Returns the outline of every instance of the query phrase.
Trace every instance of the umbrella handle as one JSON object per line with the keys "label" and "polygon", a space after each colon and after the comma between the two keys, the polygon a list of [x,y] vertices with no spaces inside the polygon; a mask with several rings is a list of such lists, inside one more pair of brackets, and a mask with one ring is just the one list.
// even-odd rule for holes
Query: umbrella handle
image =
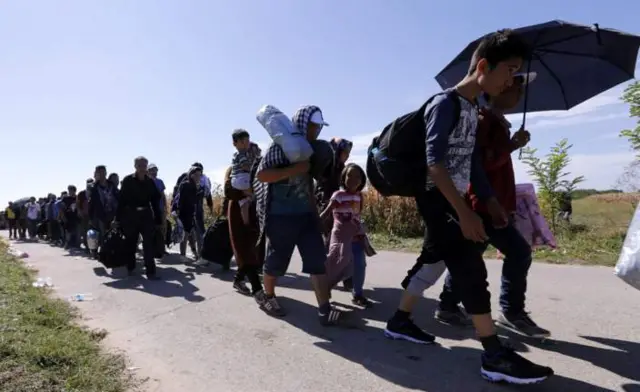
{"label": "umbrella handle", "polygon": [[[525,86],[523,116],[521,128],[526,130],[525,125],[526,127],[526,117],[528,101],[529,88],[529,83],[526,83]],[[530,72],[532,60],[532,55],[530,55],[528,59],[527,70],[527,79]],[[518,158],[520,161],[522,158],[523,148],[520,148]]]}

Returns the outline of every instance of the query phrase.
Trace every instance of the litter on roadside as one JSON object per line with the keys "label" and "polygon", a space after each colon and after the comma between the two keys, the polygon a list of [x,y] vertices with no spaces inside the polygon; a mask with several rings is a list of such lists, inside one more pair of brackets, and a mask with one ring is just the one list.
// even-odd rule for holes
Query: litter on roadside
{"label": "litter on roadside", "polygon": [[80,302],[91,301],[93,300],[93,296],[89,293],[83,294],[78,293],[80,294],[76,294],[71,297],[70,300],[74,302]]}
{"label": "litter on roadside", "polygon": [[53,282],[51,278],[49,277],[45,277],[47,278],[38,278],[36,282],[33,282],[33,287],[53,287]]}
{"label": "litter on roadside", "polygon": [[9,246],[8,252],[12,255],[18,258],[27,258],[30,256],[25,252],[21,251],[18,249],[12,246],[10,248]]}

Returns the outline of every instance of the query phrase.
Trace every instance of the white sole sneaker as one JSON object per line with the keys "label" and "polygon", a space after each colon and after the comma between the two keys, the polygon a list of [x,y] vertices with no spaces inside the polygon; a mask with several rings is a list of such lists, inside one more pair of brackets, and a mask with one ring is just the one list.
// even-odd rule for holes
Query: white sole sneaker
{"label": "white sole sneaker", "polygon": [[411,342],[417,344],[429,345],[435,343],[435,341],[425,341],[413,338],[407,335],[401,334],[385,329],[384,332],[384,336],[390,339],[397,340],[403,340]]}
{"label": "white sole sneaker", "polygon": [[485,380],[496,383],[501,382],[518,385],[527,385],[540,383],[548,378],[547,376],[536,378],[521,379],[500,373],[488,371],[481,367],[481,375]]}

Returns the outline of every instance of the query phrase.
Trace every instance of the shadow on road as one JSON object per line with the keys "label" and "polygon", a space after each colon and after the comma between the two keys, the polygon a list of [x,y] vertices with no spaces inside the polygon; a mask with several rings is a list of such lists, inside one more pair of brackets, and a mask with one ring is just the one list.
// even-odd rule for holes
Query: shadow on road
{"label": "shadow on road", "polygon": [[[580,336],[581,338],[614,348],[612,349],[601,348],[570,342],[562,341],[558,341],[553,345],[543,345],[531,343],[531,344],[541,349],[551,351],[592,363],[595,366],[605,369],[622,377],[635,381],[640,381],[640,343],[607,338],[587,336]],[[636,391],[640,391],[638,385],[631,385]]]}
{"label": "shadow on road", "polygon": [[[158,267],[157,270],[161,280],[151,281],[140,276],[133,276],[105,283],[106,286],[117,289],[125,289],[142,291],[154,295],[167,298],[174,297],[181,297],[190,302],[199,302],[204,301],[204,297],[194,294],[200,289],[191,283],[194,278],[193,274],[183,272],[173,267],[167,268]],[[117,279],[126,276],[126,270],[120,268],[119,270],[106,275]],[[98,274],[100,270],[104,268],[97,268],[93,270]]]}
{"label": "shadow on road", "polygon": [[622,387],[625,392],[640,392],[640,384],[626,384],[622,385]]}
{"label": "shadow on road", "polygon": [[[280,297],[281,305],[287,309],[288,313],[282,320],[303,331],[322,340],[313,344],[317,347],[326,350],[351,362],[358,364],[377,376],[402,387],[413,390],[446,392],[451,391],[512,391],[509,386],[490,384],[480,378],[478,367],[482,350],[466,347],[454,347],[450,349],[435,345],[426,346],[397,341],[391,341],[384,337],[382,330],[368,325],[365,318],[370,318],[373,309],[348,312],[351,328],[332,328],[322,327],[317,320],[317,310],[315,306],[290,298]],[[541,384],[527,387],[522,390],[541,392],[555,391],[614,392],[591,384],[562,376],[557,375]],[[387,315],[395,306],[387,307],[382,313]],[[426,308],[433,305],[428,303]]]}

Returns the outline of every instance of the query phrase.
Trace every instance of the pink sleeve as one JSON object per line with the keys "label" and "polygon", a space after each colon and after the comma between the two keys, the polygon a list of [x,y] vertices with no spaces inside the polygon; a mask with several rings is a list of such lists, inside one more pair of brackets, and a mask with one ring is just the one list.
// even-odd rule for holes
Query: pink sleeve
{"label": "pink sleeve", "polygon": [[343,195],[343,191],[339,190],[334,192],[330,199],[330,201],[334,202],[340,202],[341,196]]}

